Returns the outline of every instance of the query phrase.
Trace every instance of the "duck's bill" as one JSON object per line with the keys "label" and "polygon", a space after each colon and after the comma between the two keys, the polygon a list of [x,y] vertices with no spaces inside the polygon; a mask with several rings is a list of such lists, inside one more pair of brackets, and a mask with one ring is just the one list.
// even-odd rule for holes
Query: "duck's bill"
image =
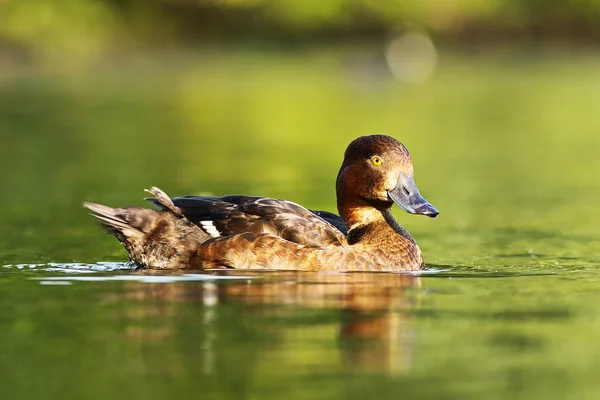
{"label": "duck's bill", "polygon": [[422,197],[417,188],[412,177],[406,177],[401,173],[398,182],[398,184],[395,189],[387,192],[390,199],[405,211],[412,214],[426,215],[432,218],[436,217],[440,212]]}

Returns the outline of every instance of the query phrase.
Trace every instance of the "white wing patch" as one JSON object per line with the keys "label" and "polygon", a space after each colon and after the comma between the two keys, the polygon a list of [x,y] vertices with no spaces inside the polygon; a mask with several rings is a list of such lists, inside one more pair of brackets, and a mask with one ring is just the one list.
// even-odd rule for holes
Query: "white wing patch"
{"label": "white wing patch", "polygon": [[219,237],[222,235],[220,233],[214,225],[212,221],[200,221],[201,227],[204,231],[212,237],[215,238]]}

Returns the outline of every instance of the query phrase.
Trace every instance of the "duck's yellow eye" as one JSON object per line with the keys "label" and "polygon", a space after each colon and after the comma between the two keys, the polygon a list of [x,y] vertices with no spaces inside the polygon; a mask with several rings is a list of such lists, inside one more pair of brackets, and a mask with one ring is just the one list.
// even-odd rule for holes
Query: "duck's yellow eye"
{"label": "duck's yellow eye", "polygon": [[371,158],[372,163],[377,166],[379,166],[382,164],[382,160],[379,157],[375,156]]}

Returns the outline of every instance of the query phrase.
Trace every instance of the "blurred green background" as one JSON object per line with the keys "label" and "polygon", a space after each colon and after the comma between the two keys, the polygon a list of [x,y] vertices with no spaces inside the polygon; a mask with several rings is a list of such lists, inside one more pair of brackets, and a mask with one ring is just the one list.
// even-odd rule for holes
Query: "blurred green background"
{"label": "blurred green background", "polygon": [[597,48],[600,1],[399,1],[380,3],[368,1],[154,1],[33,0],[0,2],[0,164],[4,175],[0,254],[4,263],[29,262],[118,260],[125,255],[113,239],[103,236],[79,206],[84,199],[116,205],[139,204],[143,188],[156,184],[172,195],[199,193],[249,193],[290,199],[310,207],[335,210],[334,180],[345,146],[358,135],[387,132],[405,143],[414,157],[417,182],[425,196],[442,211],[436,221],[396,214],[418,240],[430,264],[466,265],[483,259],[493,264],[510,265],[536,254],[552,265],[560,257],[586,263],[598,259],[598,218],[595,209],[600,196],[597,180],[600,119],[596,111],[600,102],[600,54]]}
{"label": "blurred green background", "polygon": [[267,41],[266,46],[286,47],[318,42],[376,42],[411,25],[418,25],[425,29],[441,43],[454,44],[538,44],[550,41],[562,43],[595,44],[600,34],[600,0],[465,0],[443,1],[432,0],[412,1],[400,0],[381,2],[366,0],[298,1],[282,0],[66,0],[59,3],[51,0],[5,1],[0,2],[1,19],[0,40],[4,64],[34,61],[64,65],[82,64],[119,57],[137,48],[154,51],[188,46],[195,47],[198,43]]}

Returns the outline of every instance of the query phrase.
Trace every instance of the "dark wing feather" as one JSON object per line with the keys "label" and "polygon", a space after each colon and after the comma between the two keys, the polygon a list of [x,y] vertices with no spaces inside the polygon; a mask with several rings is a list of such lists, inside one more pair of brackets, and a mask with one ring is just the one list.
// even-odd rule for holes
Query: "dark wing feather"
{"label": "dark wing feather", "polygon": [[[179,208],[186,218],[213,236],[230,236],[249,232],[256,233],[268,233],[299,244],[318,247],[329,245],[346,243],[345,234],[337,226],[343,226],[341,219],[333,214],[325,212],[324,217],[297,204],[287,201],[261,197],[240,195],[230,195],[221,197],[195,196],[184,196],[171,199],[175,206]],[[149,200],[160,207],[159,202]]]}
{"label": "dark wing feather", "polygon": [[317,210],[310,210],[311,212],[320,217],[334,226],[346,236],[348,232],[348,229],[342,218],[336,214],[327,211]]}

